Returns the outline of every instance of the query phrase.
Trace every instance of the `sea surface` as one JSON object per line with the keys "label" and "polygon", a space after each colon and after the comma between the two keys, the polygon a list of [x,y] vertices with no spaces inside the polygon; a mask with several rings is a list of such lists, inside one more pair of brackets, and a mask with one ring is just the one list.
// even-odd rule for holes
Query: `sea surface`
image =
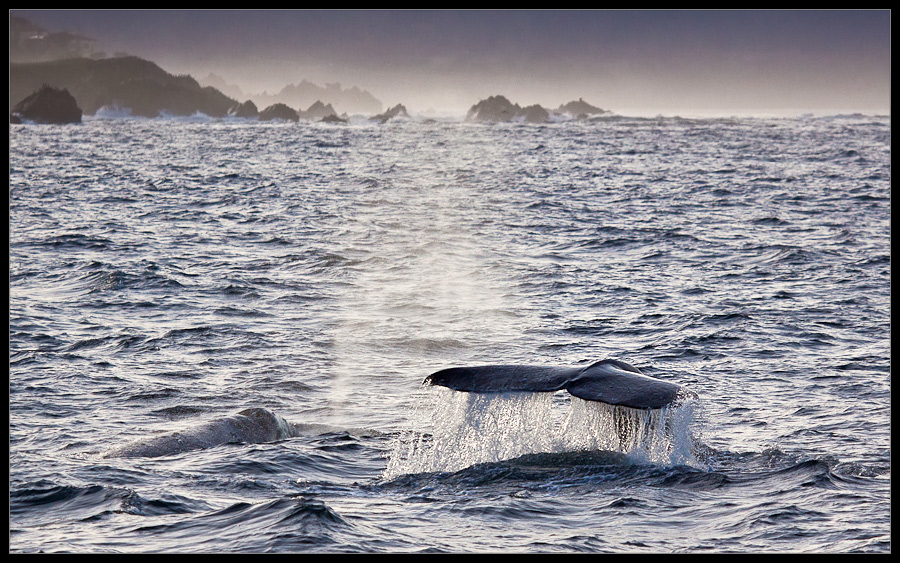
{"label": "sea surface", "polygon": [[[891,552],[890,253],[890,116],[855,115],[713,119],[613,117],[535,125],[408,119],[379,123],[262,123],[236,120],[91,118],[75,126],[9,125],[9,552],[269,552],[526,553]],[[620,412],[561,393],[479,395],[422,385],[426,375],[445,367],[489,364],[586,365],[607,357],[695,391],[698,398],[662,411]],[[263,409],[277,418],[283,434],[265,440],[186,439],[247,409]],[[616,416],[639,429],[637,441],[615,439]],[[173,447],[145,455],[127,447],[153,440]]]}

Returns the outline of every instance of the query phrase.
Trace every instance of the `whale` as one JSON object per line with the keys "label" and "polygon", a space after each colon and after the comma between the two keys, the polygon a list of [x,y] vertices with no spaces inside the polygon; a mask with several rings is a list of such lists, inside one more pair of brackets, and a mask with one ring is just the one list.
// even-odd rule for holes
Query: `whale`
{"label": "whale", "polygon": [[296,436],[301,432],[298,427],[264,408],[249,408],[230,416],[213,420],[188,429],[163,434],[117,447],[104,453],[103,457],[157,457],[176,454],[193,450],[204,449],[228,443],[261,443],[277,441]]}
{"label": "whale", "polygon": [[604,359],[587,366],[565,367],[526,365],[487,365],[468,367],[453,367],[440,370],[427,376],[422,384],[441,386],[458,391],[477,393],[533,392],[554,392],[564,390],[581,399],[637,409],[658,409],[676,405],[685,400],[696,397],[695,393],[676,383],[648,376],[636,367],[617,359]]}

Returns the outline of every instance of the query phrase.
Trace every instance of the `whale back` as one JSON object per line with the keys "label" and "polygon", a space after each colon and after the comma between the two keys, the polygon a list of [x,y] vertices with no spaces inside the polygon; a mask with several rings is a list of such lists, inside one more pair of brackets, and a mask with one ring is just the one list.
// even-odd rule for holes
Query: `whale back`
{"label": "whale back", "polygon": [[187,430],[172,432],[127,444],[104,453],[104,457],[157,457],[208,448],[227,443],[264,443],[288,438],[293,436],[291,424],[264,408],[250,408],[233,415],[204,423]]}

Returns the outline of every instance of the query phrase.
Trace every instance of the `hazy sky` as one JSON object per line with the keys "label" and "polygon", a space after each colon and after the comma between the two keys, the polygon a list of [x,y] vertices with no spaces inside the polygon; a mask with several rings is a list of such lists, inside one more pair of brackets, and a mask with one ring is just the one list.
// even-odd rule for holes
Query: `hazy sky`
{"label": "hazy sky", "polygon": [[152,60],[170,72],[203,77],[212,71],[249,93],[278,90],[286,84],[308,79],[318,84],[333,82],[367,89],[387,106],[402,103],[415,113],[431,109],[461,112],[488,95],[502,94],[521,105],[540,104],[549,108],[579,98],[620,114],[783,114],[863,111],[890,113],[890,10],[711,11],[543,10],[478,11],[236,10],[12,10],[51,31],[70,31],[96,38],[98,48],[107,52],[123,51]]}

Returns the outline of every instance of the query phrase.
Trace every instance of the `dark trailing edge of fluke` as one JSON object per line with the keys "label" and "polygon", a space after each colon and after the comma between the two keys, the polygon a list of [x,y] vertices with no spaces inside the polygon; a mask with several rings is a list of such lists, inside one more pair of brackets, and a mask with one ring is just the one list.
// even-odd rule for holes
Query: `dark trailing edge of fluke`
{"label": "dark trailing edge of fluke", "polygon": [[605,359],[585,367],[556,367],[521,365],[493,365],[470,367],[455,367],[438,371],[428,376],[423,383],[442,386],[459,391],[482,393],[521,392],[552,392],[564,389],[581,399],[640,409],[659,409],[676,403],[681,399],[697,395],[677,384],[647,376],[637,368],[619,360]]}

